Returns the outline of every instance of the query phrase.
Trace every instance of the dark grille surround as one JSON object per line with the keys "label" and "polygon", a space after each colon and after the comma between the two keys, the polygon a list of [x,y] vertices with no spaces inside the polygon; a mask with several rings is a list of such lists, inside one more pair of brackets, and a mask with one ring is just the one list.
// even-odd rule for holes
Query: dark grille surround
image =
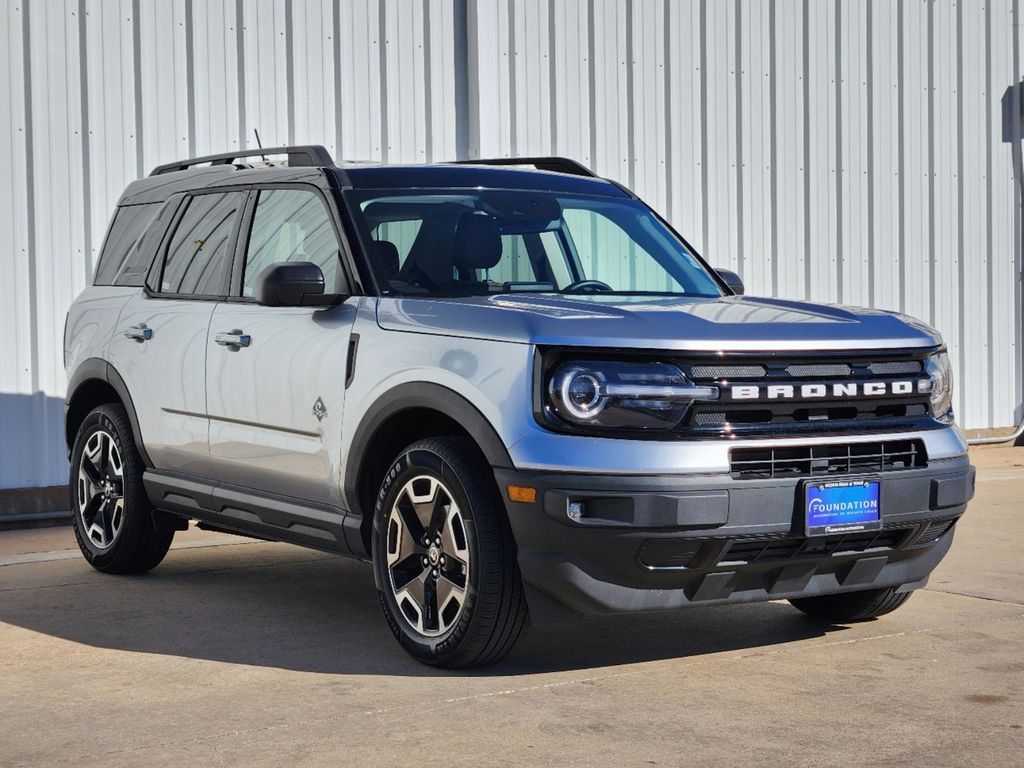
{"label": "dark grille surround", "polygon": [[927,467],[926,449],[920,439],[787,447],[769,447],[733,448],[730,452],[730,469],[733,479],[748,480],[839,475],[896,471]]}
{"label": "dark grille surround", "polygon": [[675,432],[697,437],[744,436],[910,430],[935,427],[939,424],[931,418],[928,395],[918,393],[916,387],[909,394],[842,398],[797,398],[730,400],[727,396],[730,387],[738,385],[792,385],[797,392],[803,384],[862,384],[874,382],[915,381],[924,377],[924,361],[932,349],[910,351],[854,352],[830,355],[791,353],[766,354],[742,353],[702,358],[689,357],[677,362],[696,384],[716,384],[722,388],[722,398],[716,402],[696,402]]}

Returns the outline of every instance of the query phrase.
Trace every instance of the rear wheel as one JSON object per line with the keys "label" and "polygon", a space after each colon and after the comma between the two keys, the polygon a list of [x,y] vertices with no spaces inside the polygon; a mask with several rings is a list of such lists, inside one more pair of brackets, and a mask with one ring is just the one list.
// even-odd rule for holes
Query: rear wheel
{"label": "rear wheel", "polygon": [[913,592],[900,592],[894,587],[881,589],[795,599],[789,600],[792,605],[809,616],[835,622],[853,622],[871,619],[894,611],[906,602]]}
{"label": "rear wheel", "polygon": [[407,652],[424,663],[447,667],[481,666],[497,661],[512,648],[526,622],[527,610],[512,535],[492,478],[472,443],[464,438],[447,437],[422,440],[410,445],[389,469],[378,495],[375,510],[372,549],[379,599],[391,630]]}
{"label": "rear wheel", "polygon": [[162,561],[174,537],[175,521],[169,516],[152,508],[141,481],[144,466],[136,448],[128,417],[122,405],[107,404],[94,409],[84,420],[78,432],[71,458],[70,494],[75,534],[83,555],[95,569],[109,573],[140,573],[150,570]]}

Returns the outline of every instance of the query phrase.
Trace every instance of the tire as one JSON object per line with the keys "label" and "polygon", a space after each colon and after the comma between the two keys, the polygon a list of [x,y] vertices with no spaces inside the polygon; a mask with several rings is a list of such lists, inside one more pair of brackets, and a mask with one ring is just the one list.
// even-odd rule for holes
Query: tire
{"label": "tire", "polygon": [[912,592],[898,592],[896,587],[890,588],[795,599],[788,601],[795,607],[809,616],[834,622],[856,622],[876,618],[896,610],[910,598]]}
{"label": "tire", "polygon": [[376,499],[372,541],[373,562],[378,595],[388,625],[403,648],[416,659],[430,665],[449,668],[464,668],[491,664],[504,657],[516,642],[527,620],[528,613],[512,535],[494,479],[474,444],[466,438],[445,437],[420,440],[407,447],[389,469]]}
{"label": "tire", "polygon": [[98,407],[87,415],[78,431],[71,457],[70,498],[73,522],[77,541],[86,560],[98,571],[114,574],[136,574],[149,571],[161,562],[170,547],[175,531],[174,521],[168,514],[153,509],[143,486],[144,465],[137,451],[128,416],[121,405],[106,404]]}

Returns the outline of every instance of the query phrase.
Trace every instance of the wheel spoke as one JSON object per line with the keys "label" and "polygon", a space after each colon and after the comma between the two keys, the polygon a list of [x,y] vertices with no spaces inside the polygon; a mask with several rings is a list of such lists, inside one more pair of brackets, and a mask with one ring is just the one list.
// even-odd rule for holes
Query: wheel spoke
{"label": "wheel spoke", "polygon": [[429,571],[423,564],[420,556],[416,555],[397,562],[390,568],[393,582],[396,590],[401,590],[405,588],[413,581]]}
{"label": "wheel spoke", "polygon": [[424,612],[423,624],[425,629],[429,631],[438,631],[440,628],[438,614],[437,589],[437,580],[428,576],[424,581],[424,596],[423,600]]}
{"label": "wheel spoke", "polygon": [[415,555],[421,556],[424,550],[419,541],[415,538],[403,515],[393,515],[389,520],[388,543],[388,567],[393,567],[397,564]]}
{"label": "wheel spoke", "polygon": [[[439,618],[439,622],[442,622],[445,609],[450,600],[455,600],[460,607],[464,603],[466,591],[464,587],[450,580],[446,574],[442,573],[437,580],[436,585],[436,594],[437,614]],[[442,627],[444,630],[448,627]]]}
{"label": "wheel spoke", "polygon": [[110,438],[104,433],[100,432],[98,460],[99,462],[98,467],[101,475],[106,475],[108,471],[109,457],[109,450]]}
{"label": "wheel spoke", "polygon": [[107,474],[111,479],[123,477],[123,471],[122,462],[116,444],[112,438],[107,437]]}
{"label": "wheel spoke", "polygon": [[412,603],[418,614],[417,630],[424,631],[427,613],[426,604],[426,585],[429,575],[429,570],[423,569],[418,575],[411,579],[397,592],[396,596],[400,606],[405,598]]}
{"label": "wheel spoke", "polygon": [[84,456],[81,465],[81,472],[94,489],[101,484],[101,474],[99,469],[88,456]]}
{"label": "wheel spoke", "polygon": [[413,504],[404,490],[395,504],[395,511],[402,521],[404,527],[415,541],[420,541],[425,533],[425,529],[417,514]]}
{"label": "wheel spoke", "polygon": [[106,500],[101,503],[98,514],[97,519],[101,526],[104,539],[103,546],[107,545],[111,542],[113,537],[112,518],[112,506],[109,500]]}
{"label": "wheel spoke", "polygon": [[446,556],[454,558],[463,564],[468,564],[469,556],[465,529],[461,515],[456,505],[452,503],[449,508],[441,533],[442,543],[442,548]]}
{"label": "wheel spoke", "polygon": [[440,531],[444,525],[450,509],[453,505],[452,501],[441,485],[437,484],[435,487],[434,497],[431,503],[429,530],[434,531]]}

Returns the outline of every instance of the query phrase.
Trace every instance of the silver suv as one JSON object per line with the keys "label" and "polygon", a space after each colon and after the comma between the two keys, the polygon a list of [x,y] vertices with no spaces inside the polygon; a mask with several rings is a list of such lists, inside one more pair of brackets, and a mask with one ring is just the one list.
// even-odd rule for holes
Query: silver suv
{"label": "silver suv", "polygon": [[628,190],[560,157],[411,166],[336,164],[322,147],[287,147],[193,159],[158,168],[126,189],[114,213],[94,281],[69,310],[64,340],[69,386],[65,413],[74,525],[83,554],[94,567],[108,573],[140,573],[156,566],[191,518],[202,527],[297,544],[372,561],[382,610],[397,640],[419,661],[450,667],[490,664],[510,650],[528,619],[547,627],[575,615],[783,599],[822,621],[853,621],[882,615],[902,604],[944,556],[975,485],[964,439],[952,420],[950,366],[939,335],[917,321],[883,311],[744,297],[738,275],[710,268],[666,222]]}

